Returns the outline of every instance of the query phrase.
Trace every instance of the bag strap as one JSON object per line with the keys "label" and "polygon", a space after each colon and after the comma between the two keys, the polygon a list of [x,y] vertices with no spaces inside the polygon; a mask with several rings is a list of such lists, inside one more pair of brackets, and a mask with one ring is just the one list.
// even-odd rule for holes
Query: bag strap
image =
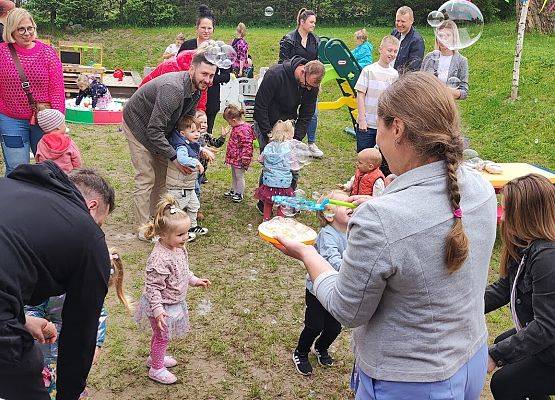
{"label": "bag strap", "polygon": [[15,66],[20,78],[21,82],[21,86],[27,98],[28,102],[32,109],[36,111],[37,107],[37,104],[32,95],[30,88],[30,84],[27,77],[21,64],[13,43],[9,43],[8,46],[12,57],[14,61]]}

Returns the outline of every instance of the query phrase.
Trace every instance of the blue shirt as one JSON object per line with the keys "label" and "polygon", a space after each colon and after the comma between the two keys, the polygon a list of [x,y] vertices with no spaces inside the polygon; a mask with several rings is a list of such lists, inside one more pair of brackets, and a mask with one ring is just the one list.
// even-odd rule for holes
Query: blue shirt
{"label": "blue shirt", "polygon": [[200,158],[200,142],[192,142],[187,139],[178,131],[174,130],[169,138],[169,142],[172,147],[176,150],[177,154],[177,159],[180,164],[191,168],[195,168]]}
{"label": "blue shirt", "polygon": [[[347,237],[346,232],[337,231],[330,223],[320,230],[317,237],[315,246],[318,252],[335,270],[339,271],[342,263],[343,253],[347,246]],[[306,288],[313,294],[315,294],[313,290],[313,283],[307,273],[306,284]]]}
{"label": "blue shirt", "polygon": [[361,69],[370,64],[372,64],[373,60],[372,54],[373,48],[372,44],[367,40],[353,49],[352,54],[356,59],[361,68]]}

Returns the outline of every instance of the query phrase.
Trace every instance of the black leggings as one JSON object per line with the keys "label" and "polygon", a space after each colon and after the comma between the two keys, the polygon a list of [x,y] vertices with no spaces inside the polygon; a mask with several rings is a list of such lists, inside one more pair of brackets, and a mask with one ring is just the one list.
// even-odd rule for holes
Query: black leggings
{"label": "black leggings", "polygon": [[216,115],[217,117],[217,112],[213,113],[207,113],[207,132],[210,134],[214,133],[213,132],[213,128],[215,123]]}
{"label": "black leggings", "polygon": [[[324,308],[316,297],[307,289],[306,294],[305,326],[300,336],[297,348],[298,352],[304,354],[308,353],[313,343],[317,350],[327,350],[341,332],[341,324]],[[320,335],[318,339],[314,344],[314,341]]]}
{"label": "black leggings", "polygon": [[[555,366],[546,364],[541,361],[534,355],[523,360],[510,364],[505,365],[493,374],[490,385],[491,391],[495,400],[523,400],[527,398],[530,400],[549,400],[549,394],[555,394]],[[497,343],[516,333],[516,329],[512,329],[496,337],[494,342]]]}

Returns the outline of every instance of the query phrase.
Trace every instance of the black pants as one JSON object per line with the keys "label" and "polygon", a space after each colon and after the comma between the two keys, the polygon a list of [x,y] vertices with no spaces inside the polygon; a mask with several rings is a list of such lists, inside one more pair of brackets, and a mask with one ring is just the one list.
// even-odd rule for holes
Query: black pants
{"label": "black pants", "polygon": [[[317,350],[328,350],[329,347],[341,332],[341,324],[326,310],[315,296],[306,288],[306,295],[305,326],[299,338],[297,349],[299,353],[308,353],[313,343]],[[316,343],[313,342],[320,335]]]}
{"label": "black pants", "polygon": [[[523,400],[527,398],[531,400],[549,400],[549,394],[555,394],[555,365],[548,365],[541,361],[534,355],[523,360],[510,364],[505,365],[493,374],[490,385],[491,391],[496,400]],[[516,329],[512,329],[496,337],[494,342],[497,343],[516,333]]]}
{"label": "black pants", "polygon": [[17,322],[12,320],[7,323],[5,321],[0,323],[0,399],[11,400],[50,400],[50,397],[44,385],[42,377],[43,361],[43,357],[42,353],[28,332]]}
{"label": "black pants", "polygon": [[214,133],[213,132],[213,128],[215,123],[216,115],[217,117],[217,112],[218,111],[214,112],[207,113],[207,132],[210,134]]}

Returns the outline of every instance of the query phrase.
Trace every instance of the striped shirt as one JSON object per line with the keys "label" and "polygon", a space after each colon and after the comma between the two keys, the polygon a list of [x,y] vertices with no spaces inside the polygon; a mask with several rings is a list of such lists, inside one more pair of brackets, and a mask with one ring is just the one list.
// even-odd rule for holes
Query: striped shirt
{"label": "striped shirt", "polygon": [[366,121],[369,128],[377,129],[377,109],[378,99],[382,92],[386,90],[398,77],[398,72],[392,67],[385,68],[381,66],[376,62],[367,66],[363,69],[355,86],[356,90],[365,94],[365,111]]}

